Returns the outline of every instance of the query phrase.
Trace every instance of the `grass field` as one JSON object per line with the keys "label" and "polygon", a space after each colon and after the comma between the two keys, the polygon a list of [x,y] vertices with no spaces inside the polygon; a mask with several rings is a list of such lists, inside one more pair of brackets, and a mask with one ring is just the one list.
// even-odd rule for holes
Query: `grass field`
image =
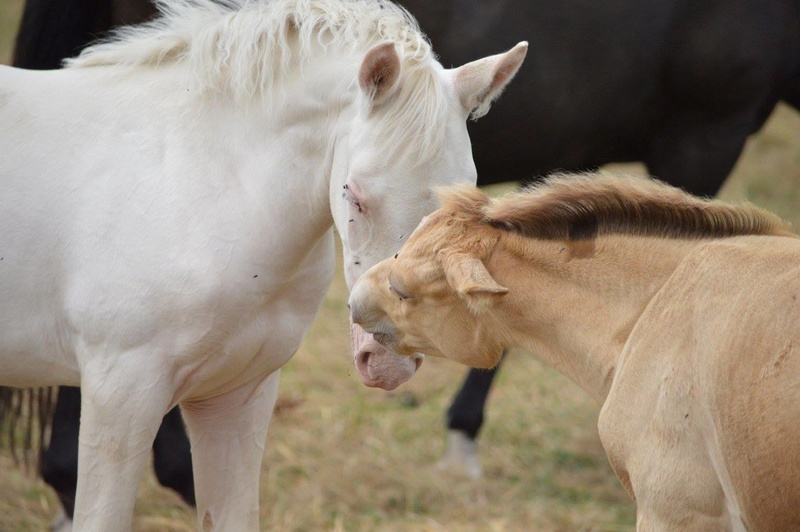
{"label": "grass field", "polygon": [[[611,471],[596,433],[598,407],[580,389],[524,352],[513,352],[502,371],[489,403],[488,420],[480,440],[485,479],[479,483],[438,471],[434,465],[444,449],[444,412],[465,371],[449,362],[427,359],[417,377],[392,394],[362,387],[352,366],[347,334],[346,288],[339,273],[303,348],[284,368],[279,403],[268,438],[261,478],[261,523],[264,530],[298,531],[313,530],[490,530],[630,530],[634,524],[634,506]],[[725,199],[747,199],[800,224],[800,115],[782,106],[759,135],[752,139],[722,194]],[[43,483],[13,468],[7,455],[0,453],[0,531],[45,531],[56,509],[56,499]],[[149,471],[141,485],[136,507],[135,530],[148,531],[195,530],[194,515],[173,494],[159,487]],[[20,0],[0,0],[0,61],[7,63],[20,9]]]}

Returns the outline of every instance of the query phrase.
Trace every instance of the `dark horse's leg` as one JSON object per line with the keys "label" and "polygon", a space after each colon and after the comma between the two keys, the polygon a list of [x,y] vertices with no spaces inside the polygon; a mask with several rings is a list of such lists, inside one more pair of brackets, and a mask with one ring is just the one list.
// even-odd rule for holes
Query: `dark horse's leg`
{"label": "dark horse's leg", "polygon": [[155,474],[160,484],[176,491],[187,504],[195,507],[195,497],[190,443],[181,416],[179,408],[175,406],[164,418],[157,434],[153,445]]}
{"label": "dark horse's leg", "polygon": [[448,437],[446,454],[439,463],[439,468],[446,468],[464,472],[473,479],[479,479],[483,474],[478,460],[476,439],[484,420],[484,409],[492,383],[499,369],[500,364],[489,370],[470,369],[466,378],[461,388],[454,398],[447,412],[447,419]]}
{"label": "dark horse's leg", "polygon": [[500,365],[500,364],[489,370],[470,369],[463,385],[454,398],[452,403],[447,412],[447,425],[448,429],[461,431],[471,439],[476,439],[484,420],[483,408],[486,402],[492,383]]}
{"label": "dark horse's leg", "polygon": [[77,481],[78,457],[78,437],[80,414],[80,389],[75,387],[61,387],[58,391],[57,400],[51,428],[50,444],[41,459],[40,468],[41,475],[45,482],[55,490],[67,516],[71,520],[73,516]]}

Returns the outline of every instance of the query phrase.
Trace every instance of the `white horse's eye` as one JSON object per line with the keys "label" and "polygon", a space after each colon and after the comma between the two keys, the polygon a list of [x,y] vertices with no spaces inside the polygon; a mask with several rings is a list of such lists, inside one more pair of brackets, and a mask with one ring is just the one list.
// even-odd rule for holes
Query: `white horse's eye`
{"label": "white horse's eye", "polygon": [[365,214],[366,208],[364,200],[364,194],[357,182],[352,181],[343,185],[342,198],[349,203],[361,214]]}

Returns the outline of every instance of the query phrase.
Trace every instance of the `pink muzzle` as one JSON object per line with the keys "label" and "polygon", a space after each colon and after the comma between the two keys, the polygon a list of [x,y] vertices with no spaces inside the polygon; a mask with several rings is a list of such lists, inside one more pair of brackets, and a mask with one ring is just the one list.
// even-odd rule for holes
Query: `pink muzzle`
{"label": "pink muzzle", "polygon": [[381,388],[385,390],[392,390],[411,378],[422,363],[424,357],[420,353],[409,357],[398,355],[389,351],[375,340],[372,334],[366,332],[358,325],[351,323],[351,337],[354,354],[354,362],[359,372],[360,377],[363,383],[368,386]]}

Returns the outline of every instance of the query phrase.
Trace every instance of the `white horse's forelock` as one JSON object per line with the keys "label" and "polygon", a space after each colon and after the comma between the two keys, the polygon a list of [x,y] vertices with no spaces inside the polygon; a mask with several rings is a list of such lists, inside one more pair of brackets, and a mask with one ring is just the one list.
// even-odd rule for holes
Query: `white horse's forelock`
{"label": "white horse's forelock", "polygon": [[379,42],[388,41],[396,43],[403,65],[403,81],[391,106],[383,116],[380,130],[386,132],[381,140],[390,151],[412,138],[412,152],[421,163],[437,155],[443,141],[447,102],[442,84],[437,82],[432,63],[435,58],[426,37],[420,30],[416,21],[405,9],[386,0],[155,0],[161,16],[150,22],[118,29],[107,39],[87,48],[77,57],[64,62],[69,69],[100,66],[133,67],[151,67],[182,63],[187,64],[200,89],[226,95],[236,101],[264,100],[273,97],[273,88],[289,68],[293,58],[289,38],[298,39],[301,62],[308,55],[314,43],[341,53],[358,53]]}

